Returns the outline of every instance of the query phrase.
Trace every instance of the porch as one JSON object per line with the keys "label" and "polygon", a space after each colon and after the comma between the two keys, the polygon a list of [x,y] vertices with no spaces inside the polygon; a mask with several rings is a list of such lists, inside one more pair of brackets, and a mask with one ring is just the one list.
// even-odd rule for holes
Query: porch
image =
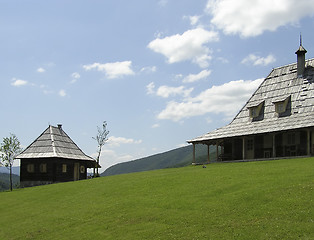
{"label": "porch", "polygon": [[193,142],[193,163],[197,165],[195,155],[196,155],[195,146],[197,144],[203,144],[207,145],[208,149],[207,161],[208,163],[212,161],[209,154],[209,148],[212,144],[216,146],[216,161],[223,161],[247,160],[252,159],[265,159],[289,157],[304,156],[311,156],[314,152],[314,145],[313,141],[314,137],[314,132],[312,128],[306,128],[308,129],[303,129],[279,132],[268,133],[262,134],[243,136],[221,139],[217,139],[198,142]]}

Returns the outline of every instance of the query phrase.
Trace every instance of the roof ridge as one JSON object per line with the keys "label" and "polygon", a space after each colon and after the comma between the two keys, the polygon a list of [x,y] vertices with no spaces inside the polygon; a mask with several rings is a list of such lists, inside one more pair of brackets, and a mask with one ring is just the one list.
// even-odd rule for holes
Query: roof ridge
{"label": "roof ridge", "polygon": [[33,157],[42,158],[63,158],[81,160],[95,161],[96,160],[84,153],[80,147],[64,132],[62,128],[56,127],[49,124],[48,128],[27,147],[22,153],[17,156],[17,158],[35,158]]}
{"label": "roof ridge", "polygon": [[45,129],[35,140],[24,149],[21,153],[16,156],[16,158],[20,155],[22,154],[31,147],[31,145],[35,143],[41,136],[42,138],[42,134],[43,136],[45,132],[49,127]]}
{"label": "roof ridge", "polygon": [[[64,129],[60,129],[57,127],[54,128],[61,130],[64,135],[71,141],[74,146],[76,146],[76,150],[77,148],[81,153],[87,157],[94,159],[83,152],[83,151],[72,139],[65,131],[62,130]],[[59,140],[60,142],[64,142],[65,141]]]}
{"label": "roof ridge", "polygon": [[[263,80],[259,86],[229,124],[188,141],[190,143],[197,143],[206,141],[210,144],[216,143],[219,139],[260,134],[298,129],[310,127],[314,127],[314,112],[312,111],[314,106],[314,100],[313,96],[314,92],[314,57],[306,60],[306,67],[307,71],[305,76],[301,78],[297,76],[297,63],[288,64],[283,66],[272,69],[268,75]],[[263,116],[259,119],[253,120],[250,115],[250,111],[248,108],[252,104],[264,100],[266,104],[263,111]],[[278,115],[275,103],[279,100],[281,101],[288,97],[290,102],[287,111],[287,115]]]}
{"label": "roof ridge", "polygon": [[[296,63],[298,62],[293,62],[295,63],[292,63],[281,66],[273,68],[272,70],[274,70],[287,67],[294,65],[298,64]],[[314,58],[310,58],[310,59],[305,60],[306,62],[311,61],[313,61],[314,59]]]}
{"label": "roof ridge", "polygon": [[49,127],[50,133],[51,142],[52,142],[53,155],[56,156],[56,149],[55,144],[54,137],[52,129],[53,126],[50,125]]}

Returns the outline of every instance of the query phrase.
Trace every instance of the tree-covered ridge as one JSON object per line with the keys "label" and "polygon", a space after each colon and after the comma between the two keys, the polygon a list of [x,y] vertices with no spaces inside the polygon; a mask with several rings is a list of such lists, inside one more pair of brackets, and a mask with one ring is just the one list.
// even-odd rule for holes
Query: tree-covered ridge
{"label": "tree-covered ridge", "polygon": [[[122,163],[112,166],[100,175],[102,176],[106,176],[126,173],[146,171],[160,169],[178,167],[187,166],[192,163],[193,154],[192,145],[183,147],[172,150],[162,153],[127,162]],[[196,162],[201,163],[207,161],[207,146],[203,145],[197,145],[197,151]],[[210,157],[212,160],[216,160],[215,152],[215,148],[211,145],[210,152]]]}
{"label": "tree-covered ridge", "polygon": [[[9,190],[10,186],[10,177],[8,173],[0,173],[0,191],[2,191]],[[18,175],[12,174],[13,186],[14,189],[17,185],[18,187],[20,182],[20,177]]]}

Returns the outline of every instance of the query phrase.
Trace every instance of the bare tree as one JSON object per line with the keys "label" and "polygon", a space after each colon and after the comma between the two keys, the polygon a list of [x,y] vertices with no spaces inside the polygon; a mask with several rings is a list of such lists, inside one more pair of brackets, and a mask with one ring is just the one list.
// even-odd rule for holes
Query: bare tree
{"label": "bare tree", "polygon": [[[109,131],[107,129],[107,124],[105,120],[102,125],[102,127],[97,126],[97,130],[98,130],[96,137],[92,137],[97,141],[98,145],[98,152],[97,150],[98,155],[96,161],[97,159],[97,171],[96,176],[98,177],[99,175],[98,168],[101,152],[103,146],[106,142],[108,140],[107,135],[108,137]],[[95,174],[95,169],[94,171],[94,176]]]}
{"label": "bare tree", "polygon": [[7,137],[3,138],[3,142],[1,143],[0,150],[0,158],[5,166],[5,167],[9,168],[10,172],[10,189],[12,192],[12,168],[15,158],[15,156],[21,152],[22,148],[20,147],[20,143],[18,139],[15,134],[10,134],[10,137]]}

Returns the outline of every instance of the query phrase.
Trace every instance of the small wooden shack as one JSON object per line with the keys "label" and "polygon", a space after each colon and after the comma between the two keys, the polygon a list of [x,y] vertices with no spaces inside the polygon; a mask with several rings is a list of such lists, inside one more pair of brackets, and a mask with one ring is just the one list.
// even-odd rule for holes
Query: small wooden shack
{"label": "small wooden shack", "polygon": [[100,167],[92,157],[86,155],[72,140],[63,130],[61,124],[56,127],[49,125],[47,129],[32,143],[20,154],[15,158],[20,159],[20,183],[21,187],[25,187],[48,184],[60,182],[74,181],[83,179],[87,179],[87,168],[93,168]]}
{"label": "small wooden shack", "polygon": [[314,154],[314,59],[305,60],[305,54],[306,52],[300,40],[300,45],[296,53],[298,62],[273,69],[270,73],[264,80],[252,96],[235,117],[230,124],[188,141],[193,144],[193,162],[196,163],[195,152],[195,144],[204,144],[208,146],[208,162],[210,161],[209,156],[209,145],[216,145],[218,161],[229,160],[238,160],[303,156],[309,156]]}

